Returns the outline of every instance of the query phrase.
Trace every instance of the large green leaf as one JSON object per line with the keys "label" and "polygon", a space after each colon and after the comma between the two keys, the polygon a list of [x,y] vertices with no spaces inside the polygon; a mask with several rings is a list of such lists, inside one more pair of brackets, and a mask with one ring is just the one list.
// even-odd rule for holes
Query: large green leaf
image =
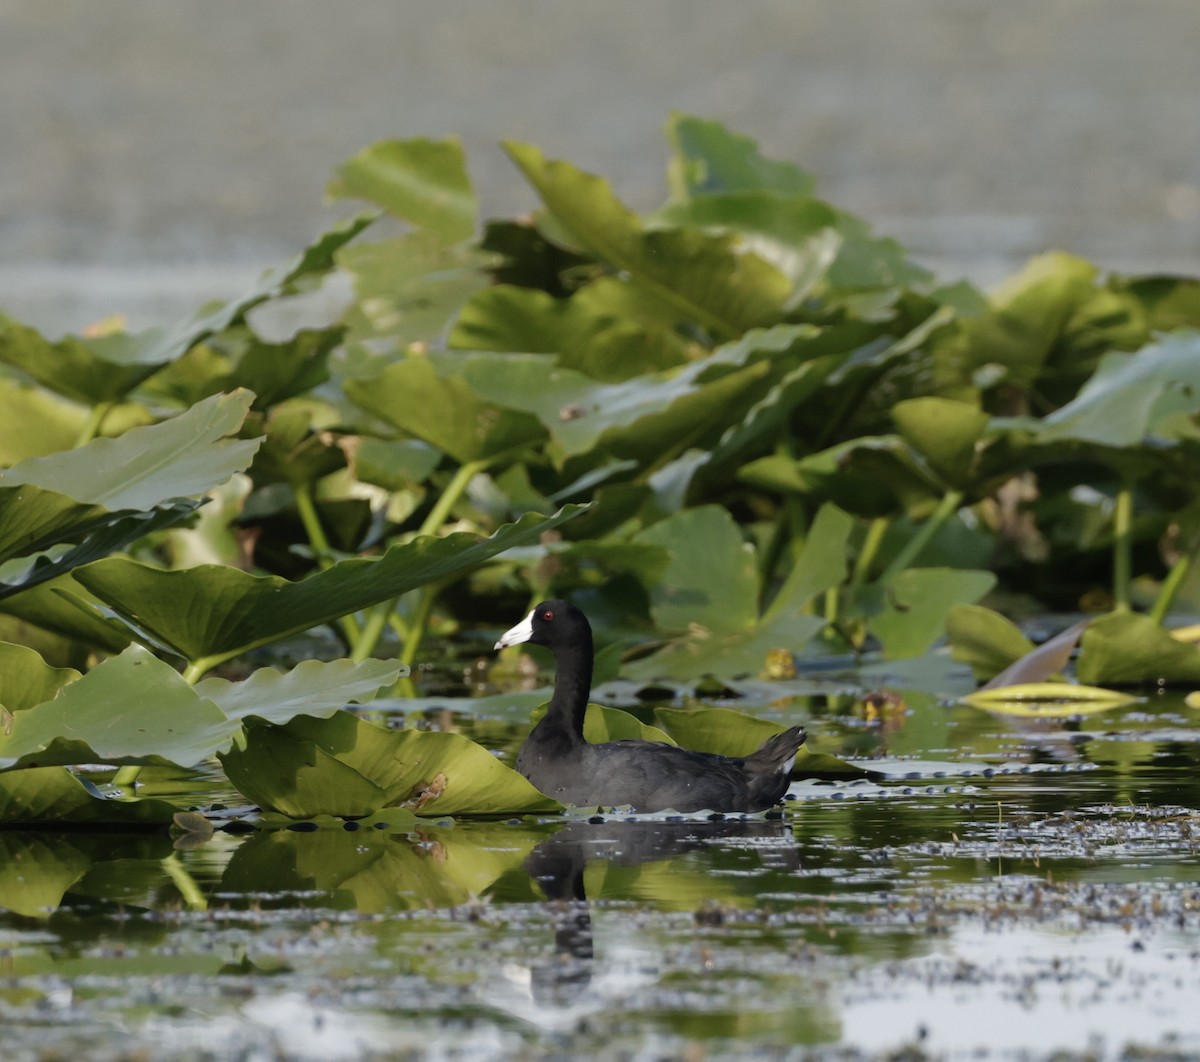
{"label": "large green leaf", "polygon": [[137,636],[170,648],[202,670],[246,651],[392,598],[433,581],[459,574],[513,547],[526,544],[584,510],[579,506],[566,506],[548,519],[531,512],[485,539],[463,532],[441,538],[425,537],[392,547],[378,559],[348,559],[294,583],[277,576],[257,576],[225,566],[207,565],[176,571],[161,571],[125,558],[112,557],[76,571],[75,578],[114,611]]}
{"label": "large green leaf", "polygon": [[7,596],[0,592],[0,612],[53,634],[111,654],[122,652],[131,640],[125,625],[109,619],[93,609],[83,610],[70,599],[79,599],[98,605],[94,598],[67,573],[33,587],[21,586],[20,592]]}
{"label": "large green leaf", "polygon": [[405,140],[383,140],[370,145],[338,167],[325,192],[332,198],[356,198],[376,204],[399,218],[436,231],[448,241],[456,242],[469,239],[475,228],[476,205],[461,144],[455,137],[441,141],[416,138]]}
{"label": "large green leaf", "polygon": [[561,161],[547,161],[536,147],[509,142],[505,146],[511,156],[538,191],[556,221],[576,243],[616,269],[626,273],[682,322],[697,322],[719,340],[732,338],[755,326],[773,323],[779,318],[792,286],[784,275],[756,255],[738,249],[733,237],[709,235],[692,229],[646,231],[637,217],[617,200],[607,182]]}
{"label": "large green leaf", "polygon": [[62,687],[54,698],[14,714],[9,734],[0,734],[0,768],[101,762],[117,764],[175,763],[186,766],[207,758],[228,739],[234,727],[216,704],[196,693],[175,670],[136,645],[96,666],[80,679]]}
{"label": "large green leaf", "polygon": [[389,366],[379,377],[363,380],[348,380],[345,385],[346,395],[363,408],[404,431],[427,441],[461,462],[486,460],[545,438],[544,429],[532,415],[501,407],[479,395],[459,374],[441,373],[428,357],[412,357]]}
{"label": "large green leaf", "polygon": [[[12,645],[0,654],[0,664],[11,658],[14,665],[14,715],[6,735],[0,727],[0,770],[18,766],[101,762],[119,764],[172,763],[187,767],[203,761],[229,745],[248,714],[283,723],[300,714],[328,715],[352,701],[367,701],[406,670],[396,661],[305,661],[285,674],[271,668],[260,669],[239,683],[211,677],[193,688],[173,669],[138,646],[102,662],[82,677],[70,682],[54,669],[39,668]],[[28,702],[39,690],[49,694],[34,704]]]}
{"label": "large green leaf", "polygon": [[227,395],[215,395],[178,415],[154,425],[132,429],[116,439],[99,438],[78,449],[25,461],[0,474],[0,485],[7,487],[28,484],[59,492],[82,502],[102,505],[111,510],[146,510],[169,499],[202,494],[248,466],[260,441],[228,438],[239,430],[254,396],[250,392],[240,391]]}
{"label": "large green leaf", "polygon": [[1131,447],[1162,439],[1182,438],[1200,439],[1196,422],[1200,409],[1200,330],[1182,329],[1132,354],[1112,352],[1104,356],[1092,378],[1083,386],[1074,400],[1042,419],[1041,440],[1078,440],[1115,448]]}
{"label": "large green leaf", "polygon": [[756,331],[682,368],[642,374],[618,383],[599,383],[582,373],[555,364],[554,357],[535,354],[445,354],[437,359],[446,369],[460,376],[476,394],[500,406],[534,413],[554,440],[556,454],[566,457],[586,453],[600,445],[619,456],[656,461],[665,449],[678,449],[688,440],[709,436],[714,444],[727,425],[742,423],[741,414],[759,397],[772,370],[772,360],[797,352],[812,331],[806,326],[782,326]]}
{"label": "large green leaf", "polygon": [[[784,724],[756,718],[730,709],[719,708],[672,709],[660,708],[655,710],[655,719],[679,745],[698,751],[736,757],[746,757],[757,751],[766,740],[786,729]],[[858,778],[866,776],[871,772],[832,756],[810,751],[806,743],[798,750],[791,774],[798,778]]]}
{"label": "large green leaf", "polygon": [[[185,519],[201,504],[199,500],[179,499],[161,504],[146,512],[107,511],[100,506],[79,504],[56,493],[31,486],[0,488],[0,521],[5,530],[0,535],[0,556],[10,559],[0,570],[0,599],[23,593],[39,585],[124,548],[151,533],[171,527]],[[40,554],[25,562],[16,562],[12,558]]]}
{"label": "large green leaf", "polygon": [[869,628],[882,644],[886,655],[891,658],[919,656],[945,634],[947,615],[955,605],[976,603],[996,584],[996,578],[991,572],[935,568],[907,568],[882,585],[873,588],[880,596],[880,609],[868,619]]}
{"label": "large green leaf", "polygon": [[726,509],[712,505],[685,510],[642,531],[636,541],[669,549],[671,558],[667,569],[650,591],[652,615],[659,629],[679,634],[697,626],[717,636],[745,631],[757,621],[758,593],[755,553]]}
{"label": "large green leaf", "polygon": [[401,345],[417,342],[439,342],[458,308],[486,283],[483,256],[472,247],[447,242],[438,233],[421,230],[378,242],[354,245],[339,252],[338,264],[352,277],[356,301],[343,320],[355,338],[386,336]]}
{"label": "large green leaf", "polygon": [[[120,825],[127,827],[161,826],[170,823],[179,808],[161,799],[122,800],[103,797],[64,767],[50,766],[0,773],[0,823],[60,827],[64,824]],[[5,903],[8,893],[6,887],[0,887],[0,904]],[[6,861],[0,859],[0,867],[6,867]],[[54,880],[63,880],[59,875],[53,874]]]}
{"label": "large green leaf", "polygon": [[1200,680],[1200,651],[1193,645],[1178,641],[1149,617],[1131,612],[1116,612],[1093,621],[1083,635],[1075,672],[1081,683],[1097,686],[1133,685],[1160,682],[1197,684]]}
{"label": "large green leaf", "polygon": [[764,190],[791,196],[807,195],[813,191],[814,181],[811,175],[790,163],[767,159],[759,153],[757,144],[749,138],[731,132],[718,122],[675,113],[667,120],[666,133],[674,152],[668,175],[673,196],[682,199],[720,194]]}
{"label": "large green leaf", "polygon": [[215,702],[231,720],[240,720],[252,715],[277,723],[283,723],[300,714],[318,716],[342,707],[348,703],[370,701],[383,686],[390,685],[407,673],[407,666],[393,660],[370,659],[357,663],[347,659],[331,661],[305,660],[285,672],[269,667],[259,668],[244,680],[233,682],[215,677],[205,679],[195,685],[196,694]]}
{"label": "large green leaf", "polygon": [[0,686],[0,707],[12,712],[25,710],[52,698],[62,687],[80,677],[80,673],[72,668],[49,667],[36,651],[22,645],[0,642],[0,673],[3,677],[3,682]]}
{"label": "large green leaf", "polygon": [[996,612],[976,604],[958,604],[947,612],[946,629],[953,657],[969,665],[977,681],[986,681],[1035,649],[1034,645],[1011,621]]}
{"label": "large green leaf", "polygon": [[328,719],[296,718],[284,727],[248,718],[244,741],[220,757],[228,776],[237,789],[264,809],[300,819],[325,814],[359,818],[385,807],[403,806],[423,815],[519,813],[558,810],[561,805],[539,793],[525,778],[499,761],[483,747],[458,734],[417,730],[390,731],[341,711]]}
{"label": "large green leaf", "polygon": [[25,459],[68,449],[75,445],[84,426],[87,411],[82,408],[40,388],[26,385],[15,379],[3,378],[0,382],[0,466],[8,466]]}
{"label": "large green leaf", "polygon": [[650,589],[654,619],[664,630],[685,632],[656,653],[623,666],[623,673],[638,679],[666,678],[688,679],[710,674],[727,678],[762,672],[773,652],[798,653],[824,626],[824,620],[810,610],[814,595],[840,583],[845,578],[847,541],[853,523],[847,515],[832,507],[823,508],[813,524],[803,553],[767,609],[760,615],[756,558],[726,511],[714,506],[705,506],[677,513],[641,532],[636,541],[660,544],[671,550],[672,559],[665,573]]}
{"label": "large green leaf", "polygon": [[22,370],[50,390],[86,405],[118,401],[157,370],[159,362],[142,360],[134,348],[121,346],[119,337],[110,337],[100,340],[69,336],[55,342],[49,341],[34,329],[20,324],[0,314],[0,360]]}

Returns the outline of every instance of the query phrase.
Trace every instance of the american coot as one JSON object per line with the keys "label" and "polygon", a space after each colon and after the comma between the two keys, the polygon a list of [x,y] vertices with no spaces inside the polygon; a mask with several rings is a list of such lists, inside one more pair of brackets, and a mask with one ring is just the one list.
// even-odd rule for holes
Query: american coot
{"label": "american coot", "polygon": [[806,738],[803,729],[796,726],[768,739],[759,750],[744,759],[699,752],[657,742],[628,739],[593,745],[584,739],[583,728],[593,669],[593,643],[590,625],[581,610],[564,600],[550,600],[537,605],[528,616],[499,639],[496,650],[528,641],[551,649],[556,665],[554,690],[547,713],[532,731],[518,754],[516,768],[542,792],[572,806],[631,805],[642,813],[662,810],[742,812],[763,811],[777,804],[785,793],[797,750]]}

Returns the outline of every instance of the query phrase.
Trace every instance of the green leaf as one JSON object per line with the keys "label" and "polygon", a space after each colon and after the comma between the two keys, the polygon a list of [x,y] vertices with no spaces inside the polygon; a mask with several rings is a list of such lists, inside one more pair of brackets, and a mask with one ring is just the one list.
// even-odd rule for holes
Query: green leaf
{"label": "green leaf", "polygon": [[22,460],[72,448],[76,443],[85,423],[85,411],[76,404],[67,402],[41,388],[26,386],[16,379],[0,378],[0,466],[12,465]]}
{"label": "green leaf", "polygon": [[578,244],[614,268],[629,274],[632,282],[652,295],[681,322],[696,322],[719,340],[734,338],[752,327],[777,322],[792,288],[784,274],[750,252],[739,253],[733,237],[713,236],[691,229],[645,231],[639,219],[617,200],[607,182],[561,161],[547,161],[536,147],[509,142],[504,147],[539,193],[556,220]]}
{"label": "green leaf", "polygon": [[668,119],[666,132],[674,153],[668,173],[672,194],[680,199],[724,193],[766,190],[787,195],[804,196],[812,193],[814,181],[811,175],[789,163],[763,158],[753,140],[731,132],[717,122],[676,113]]}
{"label": "green leaf", "polygon": [[1123,707],[1135,702],[1135,697],[1105,689],[1062,682],[1036,682],[1010,685],[1000,688],[985,689],[965,695],[960,700],[975,707],[1007,715],[1028,718],[1061,718],[1101,712]]}
{"label": "green leaf", "polygon": [[797,652],[824,627],[824,620],[807,610],[813,595],[844,579],[846,539],[850,529],[850,519],[830,508],[816,520],[807,548],[814,552],[796,565],[764,615],[758,616],[757,558],[726,510],[716,506],[703,506],[673,514],[639,534],[634,541],[667,547],[672,558],[665,573],[650,586],[651,610],[657,624],[666,631],[687,632],[656,653],[623,666],[623,673],[635,678],[693,678],[706,674],[726,677],[763,671],[773,651]]}
{"label": "green leaf", "polygon": [[1103,357],[1096,371],[1074,400],[1043,419],[1040,440],[1076,439],[1117,449],[1153,443],[1157,439],[1187,438],[1200,439],[1195,420],[1200,412],[1200,330],[1182,329],[1132,354],[1110,352]]}
{"label": "green leaf", "polygon": [[[590,743],[600,743],[630,739],[663,742],[669,744],[676,743],[664,730],[643,722],[630,712],[590,702],[585,708],[584,737]],[[546,714],[548,703],[542,703],[530,713],[529,722],[535,726]]]}
{"label": "green leaf", "polygon": [[476,204],[467,170],[461,143],[456,137],[440,141],[416,138],[405,140],[383,140],[370,145],[338,167],[325,192],[332,199],[355,198],[374,203],[399,218],[436,231],[447,241],[457,242],[469,239],[475,228]]}
{"label": "green leaf", "polygon": [[1009,620],[998,613],[979,605],[959,603],[947,612],[946,630],[954,659],[967,663],[978,681],[988,680],[1034,649],[1033,643]]}
{"label": "green leaf", "polygon": [[1147,616],[1129,612],[1115,612],[1093,621],[1082,637],[1080,653],[1076,663],[1076,673],[1080,682],[1096,686],[1108,686],[1163,682],[1195,684],[1200,681],[1200,651],[1193,645],[1178,641]]}
{"label": "green leaf", "polygon": [[[0,585],[0,599],[20,594],[83,565],[107,556],[154,532],[174,526],[191,514],[201,503],[185,499],[163,504],[147,512],[107,512],[99,506],[81,505],[56,493],[29,486],[0,489],[0,524],[7,534],[0,534],[0,557],[12,558],[45,550],[49,551],[24,564],[8,564],[3,568],[4,578]],[[77,543],[67,549],[67,541]]]}
{"label": "green leaf", "polygon": [[[724,708],[679,709],[657,708],[654,717],[680,746],[698,751],[743,758],[757,751],[765,741],[786,729],[786,725],[758,718]],[[871,774],[866,770],[827,754],[813,753],[805,743],[798,751],[791,776],[801,778],[861,778]]]}
{"label": "green leaf", "polygon": [[499,761],[484,748],[456,733],[424,731],[390,731],[341,711],[326,720],[301,717],[282,727],[252,719],[247,720],[244,744],[220,756],[227,774],[239,791],[263,808],[298,819],[324,814],[352,817],[367,815],[386,807],[406,807],[422,815],[493,814],[559,810],[561,805],[537,792],[525,778]]}
{"label": "green leaf", "polygon": [[892,414],[900,434],[929,464],[946,485],[960,489],[970,486],[976,458],[976,448],[990,420],[989,416],[974,404],[931,396],[900,401],[893,407]]}
{"label": "green leaf", "polygon": [[[129,801],[103,798],[63,766],[48,766],[0,773],[0,823],[60,827],[65,823],[86,823],[100,825],[119,825],[127,827],[168,825],[179,809],[166,801],[150,798]],[[0,889],[0,903],[8,897],[7,889]],[[0,860],[0,868],[7,865]]]}
{"label": "green leaf", "polygon": [[691,750],[734,757],[745,757],[758,750],[765,741],[787,728],[783,725],[725,708],[656,708],[654,715],[655,721],[669,734],[673,742]]}
{"label": "green leaf", "polygon": [[481,397],[457,374],[442,374],[429,358],[417,355],[395,363],[373,379],[345,381],[345,393],[358,405],[405,432],[427,441],[462,463],[488,460],[544,438],[545,432],[536,419],[528,414],[503,408]]}
{"label": "green leaf", "polygon": [[757,618],[757,574],[754,550],[743,538],[741,531],[725,508],[709,505],[687,510],[651,526],[636,537],[638,542],[669,549],[671,559],[666,571],[651,589],[651,614],[660,630],[679,633],[699,626],[715,635],[739,633],[754,625]]}
{"label": "green leaf", "polygon": [[20,324],[0,314],[0,360],[25,372],[48,389],[88,406],[118,401],[157,370],[159,363],[140,361],[135,351],[121,349],[119,337],[108,337],[104,340],[91,340],[68,336],[56,342],[49,341],[34,329]]}
{"label": "green leaf", "polygon": [[64,686],[80,677],[80,673],[72,668],[59,668],[48,666],[38,653],[24,646],[0,641],[0,673],[3,677],[3,683],[0,687],[0,705],[12,713],[25,710],[52,698]]}
{"label": "green leaf", "polygon": [[[93,610],[99,603],[67,573],[33,587],[22,586],[19,592],[7,597],[0,591],[0,612],[44,630],[110,654],[120,653],[129,643],[130,638],[124,625],[106,618]],[[92,607],[85,611],[70,599],[85,601]]]}
{"label": "green leaf", "polygon": [[338,263],[352,278],[357,302],[344,316],[344,322],[357,339],[386,336],[402,345],[418,341],[439,342],[459,308],[487,282],[483,269],[485,260],[473,247],[446,243],[438,233],[422,230],[378,242],[353,245],[338,253]]}
{"label": "green leaf", "polygon": [[210,757],[229,737],[234,728],[218,706],[195,692],[174,669],[136,645],[96,666],[80,679],[62,687],[54,698],[14,714],[10,734],[0,733],[0,771],[17,766],[38,766],[101,762],[116,764],[175,763],[186,767]]}
{"label": "green leaf", "polygon": [[598,383],[582,373],[556,365],[550,356],[531,354],[447,354],[438,357],[451,379],[463,381],[463,386],[499,407],[534,414],[553,440],[557,453],[563,457],[585,454],[601,446],[616,455],[646,460],[701,434],[715,434],[748,405],[771,369],[766,359],[738,368],[747,351],[722,349],[681,369],[640,375],[621,383]]}
{"label": "green leaf", "polygon": [[284,673],[270,667],[259,668],[243,681],[233,682],[214,677],[205,679],[195,685],[196,694],[218,705],[230,719],[240,720],[252,715],[277,723],[283,723],[300,714],[318,716],[331,712],[351,702],[370,701],[382,687],[390,685],[409,671],[406,666],[394,660],[369,659],[356,664],[347,658],[333,661],[305,660]]}
{"label": "green leaf", "polygon": [[484,538],[460,532],[442,538],[426,537],[392,547],[378,559],[347,559],[296,583],[277,576],[257,576],[225,566],[207,565],[176,571],[161,571],[125,558],[112,557],[76,571],[75,578],[128,624],[135,636],[163,644],[203,670],[252,649],[373,605],[429,583],[460,574],[512,547],[526,544],[584,510],[579,506],[566,506],[548,519],[532,513]]}
{"label": "green leaf", "polygon": [[979,601],[995,584],[997,578],[990,572],[935,568],[909,568],[900,572],[884,586],[876,588],[882,595],[882,610],[869,619],[869,627],[882,644],[886,655],[893,659],[920,655],[945,634],[947,614],[954,605]]}
{"label": "green leaf", "polygon": [[248,466],[260,442],[227,438],[239,430],[254,396],[245,390],[228,395],[216,395],[172,418],[153,425],[132,429],[116,439],[96,438],[83,447],[63,453],[29,459],[0,474],[0,485],[7,487],[29,484],[62,493],[81,502],[103,505],[110,510],[146,510],[169,499],[202,494]]}

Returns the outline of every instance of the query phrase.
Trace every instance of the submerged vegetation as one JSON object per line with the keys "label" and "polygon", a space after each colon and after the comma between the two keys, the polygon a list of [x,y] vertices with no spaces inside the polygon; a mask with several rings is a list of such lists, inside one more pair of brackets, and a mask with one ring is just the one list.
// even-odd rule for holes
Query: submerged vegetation
{"label": "submerged vegetation", "polygon": [[[667,203],[644,217],[623,206],[605,181],[521,143],[505,147],[543,203],[534,216],[479,224],[465,160],[456,141],[382,141],[340,166],[328,191],[375,208],[340,223],[242,297],[164,329],[133,335],[113,328],[56,341],[0,316],[0,822],[169,822],[179,809],[158,797],[113,796],[145,765],[219,763],[248,800],[288,816],[366,815],[388,806],[428,815],[541,811],[557,807],[478,744],[455,732],[390,731],[341,710],[403,680],[431,632],[501,624],[537,598],[565,595],[585,607],[610,646],[600,665],[638,684],[789,680],[816,661],[918,658],[945,637],[984,680],[1033,650],[1018,628],[980,603],[991,594],[1015,609],[1095,612],[1083,635],[1074,673],[1092,686],[1200,681],[1200,649],[1164,626],[1173,606],[1200,604],[1200,580],[1193,566],[1200,529],[1200,281],[1179,277],[1113,277],[1068,254],[1044,254],[987,297],[965,282],[943,283],[858,218],[815,197],[812,177],[707,120],[671,119]],[[340,642],[342,659],[246,672],[259,648],[325,624]],[[735,751],[743,720],[729,713],[707,724],[718,751]],[[70,769],[83,764],[119,767],[107,800]],[[606,712],[606,732],[645,724]]]}

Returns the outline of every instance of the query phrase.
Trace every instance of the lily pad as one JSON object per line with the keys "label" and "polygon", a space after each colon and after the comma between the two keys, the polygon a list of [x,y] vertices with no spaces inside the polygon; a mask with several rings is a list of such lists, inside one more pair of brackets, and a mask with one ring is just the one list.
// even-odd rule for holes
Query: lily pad
{"label": "lily pad", "polygon": [[946,621],[946,630],[953,658],[969,665],[977,680],[987,681],[1035,649],[1034,645],[1010,620],[994,611],[975,604],[958,604],[948,611]]}
{"label": "lily pad", "polygon": [[960,698],[963,702],[982,709],[1008,715],[1030,718],[1066,717],[1100,712],[1132,704],[1137,698],[1116,691],[1090,686],[1059,682],[1040,682],[1013,685],[977,691]]}
{"label": "lily pad", "polygon": [[493,814],[559,810],[560,804],[540,794],[525,778],[499,761],[483,747],[458,734],[417,730],[390,731],[341,711],[328,719],[296,718],[284,727],[248,718],[244,742],[219,757],[233,785],[260,807],[299,819],[324,814],[358,818],[387,807],[405,807],[421,815]]}
{"label": "lily pad", "polygon": [[1083,636],[1075,671],[1081,683],[1102,686],[1124,685],[1161,682],[1194,684],[1200,681],[1200,648],[1178,641],[1149,617],[1129,612],[1116,612],[1093,621]]}

